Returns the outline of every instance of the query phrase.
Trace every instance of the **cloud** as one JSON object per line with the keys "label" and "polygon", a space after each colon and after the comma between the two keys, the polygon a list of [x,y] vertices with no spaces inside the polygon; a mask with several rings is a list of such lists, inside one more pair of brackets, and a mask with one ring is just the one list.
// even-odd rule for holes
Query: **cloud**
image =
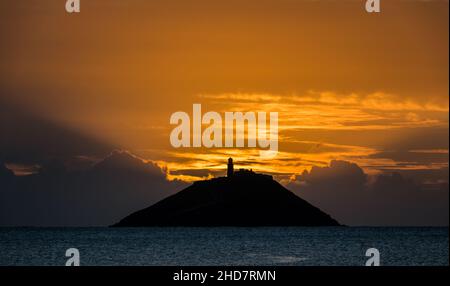
{"label": "cloud", "polygon": [[298,195],[332,215],[342,223],[352,225],[448,225],[448,181],[441,184],[439,188],[427,188],[426,184],[407,178],[399,173],[381,174],[374,176],[369,176],[356,164],[343,161],[332,161],[328,167],[315,167],[292,180],[287,186]]}
{"label": "cloud", "polygon": [[366,94],[353,93],[343,94],[325,91],[310,91],[305,94],[296,94],[286,95],[263,93],[239,93],[205,94],[199,95],[200,98],[211,100],[211,104],[220,107],[225,110],[244,111],[264,111],[279,112],[280,124],[280,130],[304,129],[359,130],[373,130],[440,126],[448,126],[448,120],[447,115],[449,110],[448,103],[424,102],[400,97],[396,95],[382,92],[377,92]]}
{"label": "cloud", "polygon": [[59,124],[40,116],[21,106],[7,102],[0,97],[0,160],[8,163],[12,163],[23,166],[44,163],[55,159],[64,160],[83,154],[88,155],[106,156],[116,146],[101,141],[86,135],[63,124]]}
{"label": "cloud", "polygon": [[106,226],[112,224],[132,212],[150,205],[180,190],[185,184],[179,181],[168,181],[166,177],[166,170],[151,162],[147,162],[127,152],[121,151],[115,151],[96,164],[83,170],[68,170],[63,162],[55,162],[42,168],[38,174],[17,177],[12,175],[2,176],[6,172],[4,166],[0,171],[0,225],[5,226]]}
{"label": "cloud", "polygon": [[160,160],[168,167],[173,177],[191,181],[207,177],[217,172],[224,172],[223,158],[231,156],[242,166],[278,176],[283,175],[297,175],[316,166],[324,166],[333,160],[339,160],[355,162],[369,174],[407,170],[434,170],[448,167],[448,139],[448,103],[438,104],[431,99],[423,100],[409,98],[382,92],[368,93],[346,93],[310,91],[302,94],[248,93],[223,93],[198,95],[200,99],[208,101],[207,109],[218,111],[253,111],[279,112],[279,151],[277,157],[270,161],[265,161],[256,156],[258,150],[250,149],[180,149],[167,151]]}
{"label": "cloud", "polygon": [[169,182],[166,177],[166,170],[149,161],[145,161],[127,152],[114,152],[108,155],[116,146],[98,140],[66,126],[41,117],[21,106],[0,100],[0,225],[67,226],[86,226],[109,225],[136,209],[143,208],[179,190],[184,184],[178,181]]}
{"label": "cloud", "polygon": [[6,167],[6,165],[0,161],[0,179],[8,178],[12,178],[10,177],[14,176],[14,173]]}

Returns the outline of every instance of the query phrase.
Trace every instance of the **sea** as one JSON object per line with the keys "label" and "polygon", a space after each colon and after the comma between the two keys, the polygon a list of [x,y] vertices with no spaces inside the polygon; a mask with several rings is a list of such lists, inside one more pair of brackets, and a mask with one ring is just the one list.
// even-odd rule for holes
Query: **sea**
{"label": "sea", "polygon": [[104,228],[0,228],[0,266],[64,266],[70,257],[65,257],[68,249],[74,248],[78,251],[80,266],[363,266],[370,257],[365,255],[368,249],[375,248],[379,254],[380,266],[449,266],[449,229],[438,227],[261,227],[255,228],[233,227],[200,228],[178,227],[144,228]]}

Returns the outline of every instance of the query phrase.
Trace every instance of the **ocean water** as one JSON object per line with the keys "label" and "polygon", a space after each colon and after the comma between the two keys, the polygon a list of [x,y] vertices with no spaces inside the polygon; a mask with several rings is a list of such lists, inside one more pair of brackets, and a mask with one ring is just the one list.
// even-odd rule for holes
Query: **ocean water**
{"label": "ocean water", "polygon": [[381,265],[405,266],[410,265],[449,265],[449,235],[448,228],[411,228],[327,227],[315,228],[301,227],[227,228],[181,228],[0,228],[0,265],[31,265],[35,266],[48,265],[63,266],[68,258],[64,256],[67,248],[76,248],[80,251],[80,265],[156,265],[160,266],[181,265],[198,266],[202,265],[219,266],[259,265],[264,266],[314,266],[318,265],[331,266],[363,266],[368,258],[364,255],[368,248],[376,248],[380,251]]}

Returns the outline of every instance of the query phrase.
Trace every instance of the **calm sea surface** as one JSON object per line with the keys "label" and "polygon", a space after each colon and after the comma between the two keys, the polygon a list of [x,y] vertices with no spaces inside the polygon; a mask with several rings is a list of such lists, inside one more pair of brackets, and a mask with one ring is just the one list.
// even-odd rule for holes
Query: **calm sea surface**
{"label": "calm sea surface", "polygon": [[449,228],[370,228],[346,227],[326,228],[288,227],[261,228],[119,228],[0,228],[0,265],[64,265],[66,260],[65,251],[69,248],[78,248],[82,265],[261,265],[267,266],[274,265],[350,265],[363,266],[366,260],[365,253],[368,248],[376,248],[381,252],[381,265],[449,265]]}

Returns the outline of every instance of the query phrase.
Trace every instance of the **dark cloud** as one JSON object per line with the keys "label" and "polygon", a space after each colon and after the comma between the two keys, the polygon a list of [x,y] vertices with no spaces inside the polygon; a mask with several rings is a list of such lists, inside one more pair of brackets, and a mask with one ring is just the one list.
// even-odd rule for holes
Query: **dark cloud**
{"label": "dark cloud", "polygon": [[74,171],[68,170],[63,163],[55,161],[51,164],[42,168],[41,172],[34,175],[18,177],[12,176],[10,172],[8,177],[0,175],[0,225],[5,226],[104,226],[112,224],[132,212],[150,205],[180,190],[185,184],[178,181],[167,182],[165,171],[152,163],[147,163],[126,152],[119,152],[115,151],[103,160],[89,168],[81,171]]}
{"label": "dark cloud", "polygon": [[449,159],[448,153],[433,152],[430,149],[430,152],[405,151],[389,151],[379,152],[375,154],[370,155],[369,158],[380,159],[390,159],[397,162],[404,162],[410,165],[415,164],[424,164],[441,163],[443,164],[448,163]]}
{"label": "dark cloud", "polygon": [[332,161],[328,167],[313,167],[310,172],[305,172],[287,186],[301,197],[329,213],[342,223],[352,225],[448,225],[448,198],[448,181],[442,180],[437,188],[430,188],[426,181],[421,181],[410,179],[399,173],[383,174],[371,177],[365,174],[361,168],[355,164],[343,161]]}
{"label": "dark cloud", "polygon": [[209,175],[216,176],[223,176],[225,173],[225,171],[221,170],[217,171],[204,169],[182,169],[180,170],[169,171],[171,175],[184,175],[197,177],[201,178],[202,177],[208,177]]}
{"label": "dark cloud", "polygon": [[0,178],[4,178],[13,176],[13,172],[7,168],[6,167],[4,163],[0,161]]}
{"label": "dark cloud", "polygon": [[449,146],[449,129],[447,125],[442,127],[428,127],[406,128],[379,129],[373,130],[335,130],[329,129],[325,130],[311,129],[302,129],[286,131],[285,136],[296,138],[301,138],[305,141],[309,141],[326,142],[332,144],[343,145],[362,146],[379,150],[395,150],[404,151],[420,149],[441,149],[448,150]]}
{"label": "dark cloud", "polygon": [[104,157],[112,150],[118,147],[92,138],[72,129],[37,115],[30,111],[18,105],[7,102],[0,97],[0,160],[7,163],[40,164],[56,159],[61,160],[70,158],[81,155],[99,156]]}

